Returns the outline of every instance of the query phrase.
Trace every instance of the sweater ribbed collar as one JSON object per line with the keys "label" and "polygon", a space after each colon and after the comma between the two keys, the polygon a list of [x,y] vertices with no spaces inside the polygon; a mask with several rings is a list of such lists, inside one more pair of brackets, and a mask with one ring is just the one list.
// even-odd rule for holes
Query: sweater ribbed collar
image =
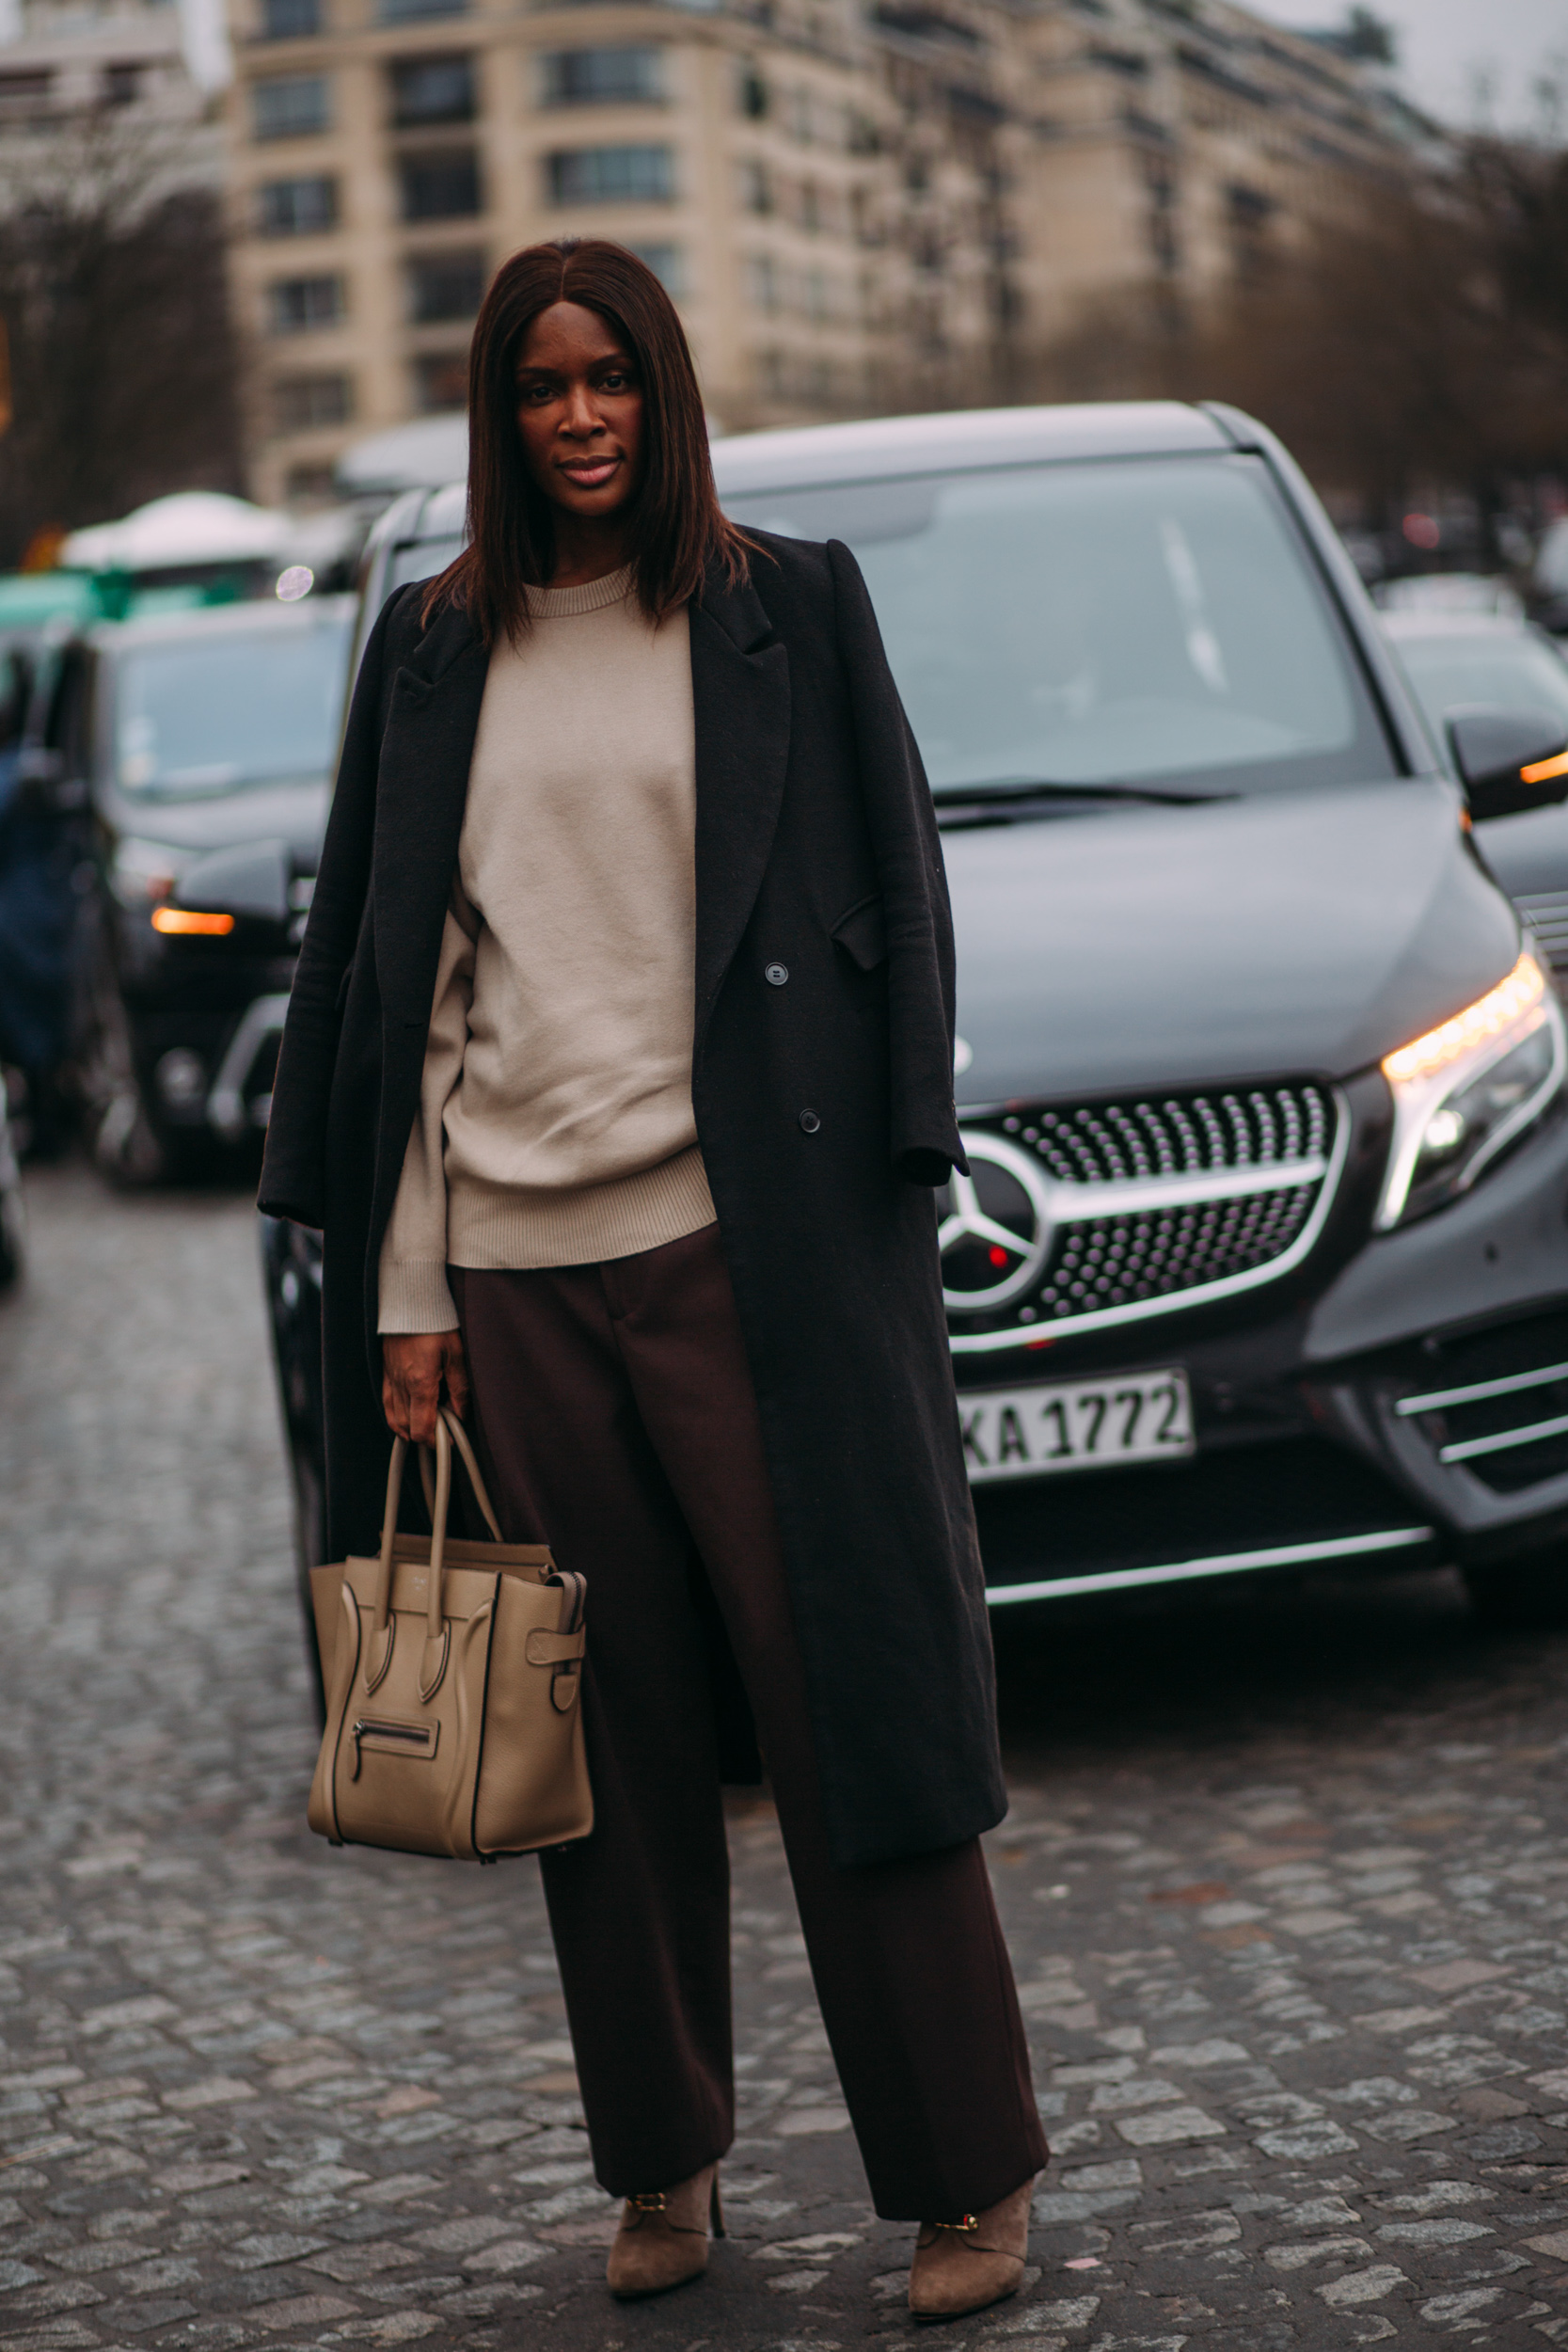
{"label": "sweater ribbed collar", "polygon": [[629,564],[598,580],[585,584],[562,589],[527,588],[530,616],[538,619],[564,618],[588,614],[608,608],[625,599],[632,588],[633,567]]}

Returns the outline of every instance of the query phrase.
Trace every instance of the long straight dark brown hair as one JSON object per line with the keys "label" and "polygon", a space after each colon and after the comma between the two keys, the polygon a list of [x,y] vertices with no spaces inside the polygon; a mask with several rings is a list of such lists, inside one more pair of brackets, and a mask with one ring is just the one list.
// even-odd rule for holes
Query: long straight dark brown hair
{"label": "long straight dark brown hair", "polygon": [[674,305],[653,271],[632,252],[603,239],[564,239],[525,247],[501,265],[486,294],[474,329],[469,360],[468,547],[426,592],[423,610],[427,624],[444,605],[454,605],[472,617],[487,644],[528,629],[527,588],[546,586],[556,566],[553,508],[528,473],[517,421],[517,367],[523,341],[536,316],[556,303],[570,302],[596,312],[623,341],[637,371],[643,399],[643,474],[630,509],[627,546],[639,604],[656,622],[698,594],[708,564],[718,558],[731,585],[747,578],[746,544],[720,509],[710,461],[705,419],[689,349]]}

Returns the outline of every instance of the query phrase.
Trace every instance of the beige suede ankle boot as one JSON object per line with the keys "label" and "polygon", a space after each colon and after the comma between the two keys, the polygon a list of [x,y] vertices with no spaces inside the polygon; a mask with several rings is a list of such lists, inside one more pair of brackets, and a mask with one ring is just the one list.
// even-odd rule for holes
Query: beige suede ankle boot
{"label": "beige suede ankle boot", "polygon": [[909,2306],[917,2320],[946,2320],[979,2311],[1016,2293],[1023,2277],[1034,2178],[1005,2199],[978,2215],[964,2215],[956,2221],[925,2223],[920,2230],[910,2280]]}
{"label": "beige suede ankle boot", "polygon": [[627,2198],[606,2267],[609,2291],[625,2300],[661,2294],[701,2274],[707,2265],[711,2237],[724,2234],[716,2163],[674,2187]]}

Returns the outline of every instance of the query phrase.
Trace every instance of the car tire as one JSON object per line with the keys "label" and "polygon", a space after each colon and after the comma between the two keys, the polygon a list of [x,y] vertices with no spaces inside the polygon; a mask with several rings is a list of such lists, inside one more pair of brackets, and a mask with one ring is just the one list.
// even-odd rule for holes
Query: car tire
{"label": "car tire", "polygon": [[166,1170],[166,1152],[136,1080],[130,1025],[102,925],[82,976],[76,1020],[75,1077],[86,1134],[95,1165],[113,1185],[138,1189],[156,1183]]}
{"label": "car tire", "polygon": [[21,1279],[25,1260],[25,1220],[21,1178],[10,1138],[4,1092],[4,1081],[0,1078],[0,1292],[9,1288]]}
{"label": "car tire", "polygon": [[1474,1613],[1481,1625],[1500,1630],[1545,1630],[1568,1625],[1568,1541],[1494,1565],[1465,1569],[1464,1576]]}
{"label": "car tire", "polygon": [[296,1577],[303,1635],[312,1700],[318,1728],[325,1730],[326,1700],[322,1659],[317,1638],[310,1570],[326,1560],[325,1494],[315,1465],[297,1455],[294,1460]]}

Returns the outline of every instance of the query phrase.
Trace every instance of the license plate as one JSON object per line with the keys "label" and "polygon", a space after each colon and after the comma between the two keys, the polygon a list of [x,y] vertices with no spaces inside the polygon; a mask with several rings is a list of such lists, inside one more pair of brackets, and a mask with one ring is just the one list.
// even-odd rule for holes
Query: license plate
{"label": "license plate", "polygon": [[1190,1392],[1185,1372],[1173,1368],[1133,1375],[990,1391],[960,1391],[958,1399],[966,1465],[972,1484],[1189,1456],[1194,1451]]}

